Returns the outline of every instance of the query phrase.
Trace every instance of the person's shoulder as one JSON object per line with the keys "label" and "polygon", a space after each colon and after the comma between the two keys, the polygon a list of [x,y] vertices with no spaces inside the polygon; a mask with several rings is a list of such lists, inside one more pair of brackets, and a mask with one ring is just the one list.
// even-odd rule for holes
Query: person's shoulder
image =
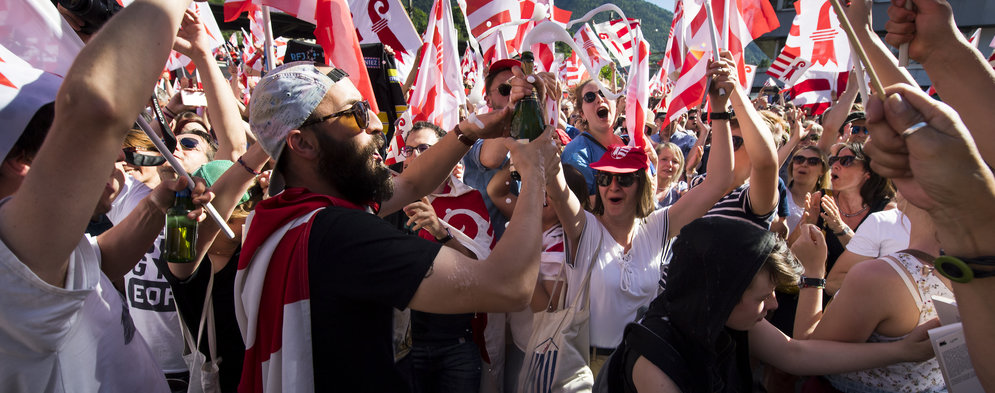
{"label": "person's shoulder", "polygon": [[902,279],[898,271],[893,268],[889,262],[883,258],[872,259],[860,262],[853,266],[847,273],[844,279],[844,284],[852,290],[860,290],[879,293],[886,293],[891,291],[892,285],[902,285]]}

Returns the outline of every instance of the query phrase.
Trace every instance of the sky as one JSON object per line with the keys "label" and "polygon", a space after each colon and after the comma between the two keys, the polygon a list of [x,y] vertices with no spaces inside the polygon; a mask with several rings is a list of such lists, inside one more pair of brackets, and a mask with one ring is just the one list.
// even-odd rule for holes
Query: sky
{"label": "sky", "polygon": [[674,6],[674,0],[644,0],[646,1],[653,4],[657,5],[669,11],[673,12]]}

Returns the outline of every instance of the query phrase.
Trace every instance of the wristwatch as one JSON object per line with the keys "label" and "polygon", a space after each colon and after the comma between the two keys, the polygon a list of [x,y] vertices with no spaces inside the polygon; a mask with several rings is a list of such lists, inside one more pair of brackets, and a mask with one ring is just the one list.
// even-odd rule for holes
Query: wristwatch
{"label": "wristwatch", "polygon": [[969,265],[974,265],[990,267],[995,267],[995,256],[988,256],[972,258],[963,258],[946,255],[942,255],[934,260],[934,266],[939,273],[952,281],[960,283],[967,283],[976,278],[983,278],[995,276],[995,270],[976,270]]}
{"label": "wristwatch", "polygon": [[839,232],[834,232],[833,234],[834,236],[853,235],[854,233],[851,228],[847,227],[849,226],[844,226],[842,230]]}
{"label": "wristwatch", "polygon": [[825,278],[813,278],[802,276],[800,280],[798,285],[800,289],[809,288],[825,288],[826,282]]}
{"label": "wristwatch", "polygon": [[443,244],[453,239],[453,237],[450,232],[448,228],[446,228],[446,236],[445,236],[441,238],[437,238],[435,239],[438,243]]}
{"label": "wristwatch", "polygon": [[728,120],[732,119],[733,115],[733,112],[709,112],[708,115],[709,120]]}

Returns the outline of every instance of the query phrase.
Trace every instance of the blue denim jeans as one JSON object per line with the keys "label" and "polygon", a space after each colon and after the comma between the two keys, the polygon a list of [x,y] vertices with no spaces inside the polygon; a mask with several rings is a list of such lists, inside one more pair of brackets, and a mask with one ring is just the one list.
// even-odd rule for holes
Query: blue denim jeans
{"label": "blue denim jeans", "polygon": [[450,392],[455,393],[474,393],[479,391],[482,365],[479,349],[473,341],[468,339],[461,339],[441,343],[431,342],[414,342],[409,356],[412,362],[413,380],[416,393]]}

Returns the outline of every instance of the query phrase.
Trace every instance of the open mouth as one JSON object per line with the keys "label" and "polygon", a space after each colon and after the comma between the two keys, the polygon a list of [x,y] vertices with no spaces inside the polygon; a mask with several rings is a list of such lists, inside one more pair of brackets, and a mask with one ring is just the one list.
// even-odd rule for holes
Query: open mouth
{"label": "open mouth", "polygon": [[613,198],[608,198],[609,202],[610,202],[613,204],[617,204],[622,202],[623,198],[619,197],[611,197]]}
{"label": "open mouth", "polygon": [[834,181],[838,179],[840,177],[836,174],[831,174],[831,180]]}
{"label": "open mouth", "polygon": [[608,108],[606,108],[602,107],[597,110],[597,115],[599,118],[606,119],[608,118],[609,112]]}
{"label": "open mouth", "polygon": [[372,155],[373,158],[375,163],[379,163],[377,164],[383,163],[383,159],[380,155],[379,152],[374,151]]}

